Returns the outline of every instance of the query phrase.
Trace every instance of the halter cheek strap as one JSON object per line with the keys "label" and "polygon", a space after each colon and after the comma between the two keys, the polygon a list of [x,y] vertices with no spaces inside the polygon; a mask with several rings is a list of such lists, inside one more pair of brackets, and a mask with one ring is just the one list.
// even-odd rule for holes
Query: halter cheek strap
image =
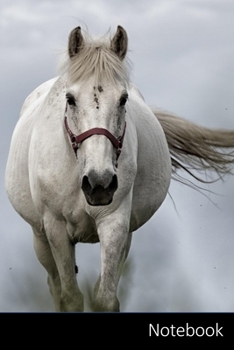
{"label": "halter cheek strap", "polygon": [[81,143],[88,138],[94,135],[103,135],[107,137],[111,142],[116,149],[116,164],[117,162],[122,150],[123,142],[125,134],[126,126],[126,121],[125,124],[123,133],[121,137],[117,138],[111,133],[106,129],[102,128],[93,128],[86,131],[78,135],[73,134],[71,130],[68,125],[67,118],[65,115],[64,121],[65,127],[71,141],[73,150],[74,150],[76,157],[77,155],[77,151],[79,147],[80,142]]}

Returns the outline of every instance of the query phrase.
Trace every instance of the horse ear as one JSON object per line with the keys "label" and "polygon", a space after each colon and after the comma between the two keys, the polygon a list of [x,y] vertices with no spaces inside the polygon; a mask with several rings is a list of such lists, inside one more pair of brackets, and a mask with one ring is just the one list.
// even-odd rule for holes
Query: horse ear
{"label": "horse ear", "polygon": [[125,57],[127,52],[128,44],[128,37],[126,31],[120,26],[118,26],[117,29],[116,33],[112,39],[111,42],[110,48],[122,61]]}
{"label": "horse ear", "polygon": [[69,36],[68,51],[70,58],[71,58],[78,54],[81,49],[83,48],[84,44],[84,39],[81,33],[81,29],[80,27],[76,27],[76,28],[72,30]]}

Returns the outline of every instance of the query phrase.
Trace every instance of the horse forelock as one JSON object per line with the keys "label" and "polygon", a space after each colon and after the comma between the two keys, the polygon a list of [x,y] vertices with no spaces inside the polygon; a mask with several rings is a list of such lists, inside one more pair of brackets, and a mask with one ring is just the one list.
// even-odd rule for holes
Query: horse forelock
{"label": "horse forelock", "polygon": [[119,58],[115,53],[111,51],[110,47],[110,43],[108,40],[100,39],[95,40],[90,38],[85,40],[85,44],[82,49],[78,54],[71,58],[67,57],[60,68],[61,72],[67,74],[67,78],[70,84],[73,84],[77,82],[82,82],[87,80],[92,76],[97,82],[104,78],[113,83],[122,82],[129,84],[130,76],[130,69],[131,65],[130,60],[126,57],[122,62]]}

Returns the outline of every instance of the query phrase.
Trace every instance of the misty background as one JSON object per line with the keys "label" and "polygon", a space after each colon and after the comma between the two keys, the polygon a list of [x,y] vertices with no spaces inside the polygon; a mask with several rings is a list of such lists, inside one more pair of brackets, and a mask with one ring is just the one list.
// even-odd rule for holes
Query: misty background
{"label": "misty background", "polygon": [[[129,36],[129,57],[133,64],[132,79],[144,96],[148,105],[166,109],[205,127],[234,129],[234,2],[226,0],[149,0],[141,1],[69,0],[65,1],[39,0],[0,0],[0,105],[1,109],[0,140],[0,189],[1,193],[0,212],[0,312],[54,311],[46,280],[47,274],[38,261],[34,252],[31,228],[13,209],[5,193],[4,180],[5,167],[12,133],[18,119],[20,109],[26,96],[40,84],[55,76],[59,59],[67,47],[67,39],[71,30],[79,25],[93,36],[102,36],[110,30],[114,35],[117,25],[123,25]],[[150,221],[135,233],[125,271],[119,289],[121,311],[131,312],[204,311],[234,311],[234,216],[234,177],[230,176],[214,184],[203,186],[208,191],[203,195],[172,180],[169,191],[175,204],[168,195],[162,206]],[[99,244],[93,245],[77,245],[78,280],[81,290],[85,293],[94,284],[99,272],[100,261]]]}

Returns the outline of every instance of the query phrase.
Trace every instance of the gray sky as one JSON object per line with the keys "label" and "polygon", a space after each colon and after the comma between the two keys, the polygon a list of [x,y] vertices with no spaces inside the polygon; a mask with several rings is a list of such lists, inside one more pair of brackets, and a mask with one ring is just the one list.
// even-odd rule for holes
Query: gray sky
{"label": "gray sky", "polygon": [[[53,310],[46,282],[46,273],[37,260],[33,250],[31,229],[12,208],[5,194],[4,183],[4,174],[10,139],[24,99],[35,87],[54,76],[59,58],[66,48],[68,35],[75,26],[80,25],[94,36],[104,35],[110,28],[113,33],[119,23],[127,30],[129,37],[129,56],[133,64],[132,79],[142,92],[148,104],[168,110],[192,121],[208,127],[234,128],[234,2],[225,0],[162,0],[130,1],[70,0],[64,1],[0,0],[0,56],[1,78],[0,88],[1,122],[0,152],[1,172],[0,182],[1,197],[0,208],[1,212],[0,259],[0,311],[42,311]],[[234,231],[233,205],[234,191],[234,179],[230,177],[223,182],[205,187],[219,195],[208,193],[206,197],[182,185],[172,182],[170,191],[177,208],[177,215],[169,195],[160,209],[148,223],[134,234],[130,257],[132,271],[128,282],[123,278],[120,288],[128,290],[128,298],[123,303],[122,311],[234,311]],[[92,284],[98,273],[99,259],[99,245],[80,245],[77,249],[77,260],[81,289],[88,280]]]}

